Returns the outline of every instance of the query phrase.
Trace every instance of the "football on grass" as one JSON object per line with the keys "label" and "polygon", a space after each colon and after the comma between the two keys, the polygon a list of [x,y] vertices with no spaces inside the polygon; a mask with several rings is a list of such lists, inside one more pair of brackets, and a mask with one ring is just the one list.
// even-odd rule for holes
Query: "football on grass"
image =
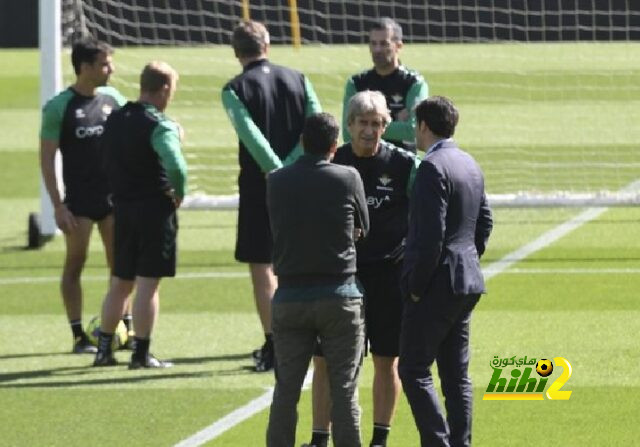
{"label": "football on grass", "polygon": [[[127,329],[123,321],[120,319],[116,328],[112,344],[112,350],[114,351],[126,344],[128,337]],[[89,322],[85,331],[90,342],[95,346],[97,346],[99,337],[101,320],[100,316],[94,316]]]}

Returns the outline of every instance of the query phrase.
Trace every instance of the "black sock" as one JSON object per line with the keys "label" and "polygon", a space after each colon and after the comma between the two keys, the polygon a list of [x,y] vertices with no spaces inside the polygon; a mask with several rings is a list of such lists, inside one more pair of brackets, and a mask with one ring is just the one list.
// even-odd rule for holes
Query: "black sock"
{"label": "black sock", "polygon": [[315,428],[312,432],[312,437],[308,447],[328,447],[329,431],[323,430],[315,430]]}
{"label": "black sock", "polygon": [[77,320],[72,320],[69,322],[73,335],[74,339],[78,338],[79,337],[84,337],[85,335],[84,331],[82,327],[82,323],[81,319],[75,319]]}
{"label": "black sock", "polygon": [[271,333],[265,333],[265,345],[269,348],[273,348],[273,334]]}
{"label": "black sock", "polygon": [[107,333],[100,331],[99,335],[98,344],[98,351],[105,354],[112,354],[112,345],[114,333]]}
{"label": "black sock", "polygon": [[372,440],[369,447],[378,446],[386,446],[387,438],[390,430],[390,426],[382,424],[374,423],[373,434]]}
{"label": "black sock", "polygon": [[127,332],[130,332],[132,330],[133,324],[132,319],[132,315],[129,313],[125,313],[122,318],[123,323],[124,323],[127,330]]}
{"label": "black sock", "polygon": [[137,358],[135,359],[143,360],[147,358],[149,351],[150,339],[146,338],[134,337],[135,343],[134,354],[131,356]]}

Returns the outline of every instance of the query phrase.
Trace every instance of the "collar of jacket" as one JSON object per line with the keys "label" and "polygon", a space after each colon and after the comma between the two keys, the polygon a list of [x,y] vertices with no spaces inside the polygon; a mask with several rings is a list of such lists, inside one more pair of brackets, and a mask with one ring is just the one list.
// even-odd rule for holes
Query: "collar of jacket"
{"label": "collar of jacket", "polygon": [[300,156],[299,161],[306,163],[314,164],[323,163],[329,163],[329,160],[327,160],[326,156],[322,155],[310,154],[304,153],[304,154]]}
{"label": "collar of jacket", "polygon": [[457,146],[452,138],[445,138],[447,139],[442,139],[433,144],[425,153],[425,157],[430,154],[442,148],[453,147]]}
{"label": "collar of jacket", "polygon": [[244,72],[252,68],[257,66],[266,64],[269,62],[267,58],[262,58],[264,59],[259,59],[251,62],[244,66],[243,68],[243,72]]}

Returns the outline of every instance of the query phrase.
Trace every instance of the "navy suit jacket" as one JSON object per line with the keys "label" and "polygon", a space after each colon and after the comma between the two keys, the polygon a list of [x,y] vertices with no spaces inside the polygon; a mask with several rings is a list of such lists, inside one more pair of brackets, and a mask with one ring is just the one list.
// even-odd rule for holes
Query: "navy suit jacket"
{"label": "navy suit jacket", "polygon": [[468,295],[485,293],[485,287],[479,259],[484,252],[493,224],[484,189],[483,173],[477,163],[470,155],[458,148],[454,140],[442,140],[425,158],[418,169],[410,203],[409,225],[403,269],[403,282],[409,293],[418,297],[425,295],[436,270],[441,266],[448,266],[453,295]]}

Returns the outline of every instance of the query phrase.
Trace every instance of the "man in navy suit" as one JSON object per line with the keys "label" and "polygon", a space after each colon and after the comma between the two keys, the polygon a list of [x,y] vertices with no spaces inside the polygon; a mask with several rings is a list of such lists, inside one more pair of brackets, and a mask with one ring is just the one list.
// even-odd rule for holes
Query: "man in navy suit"
{"label": "man in navy suit", "polygon": [[[469,354],[469,325],[472,311],[485,289],[479,259],[485,249],[492,227],[491,212],[485,196],[483,173],[473,158],[459,148],[452,139],[458,119],[458,111],[448,98],[434,96],[423,101],[416,108],[417,126],[416,134],[418,148],[427,152],[418,170],[411,199],[409,225],[403,269],[403,285],[406,289],[400,346],[399,374],[419,432],[422,446],[467,446],[471,444],[472,388],[468,374]],[[446,419],[440,406],[430,370],[434,360],[437,364],[446,408]]]}

